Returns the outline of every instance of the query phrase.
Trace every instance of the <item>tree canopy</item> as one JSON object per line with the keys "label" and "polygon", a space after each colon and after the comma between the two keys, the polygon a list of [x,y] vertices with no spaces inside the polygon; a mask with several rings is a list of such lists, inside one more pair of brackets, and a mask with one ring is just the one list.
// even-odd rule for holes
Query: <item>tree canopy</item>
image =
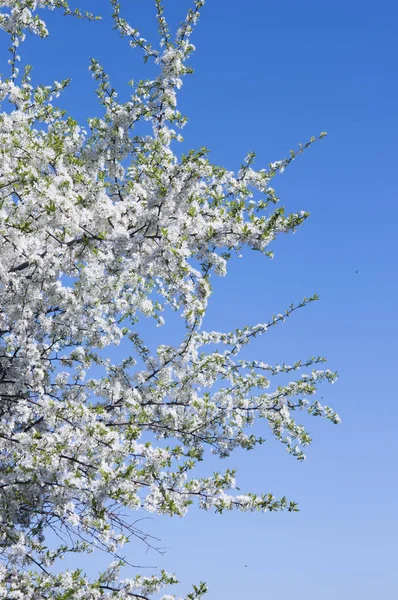
{"label": "tree canopy", "polygon": [[[297,511],[295,502],[268,494],[242,493],[237,487],[234,470],[226,470],[199,477],[194,469],[211,452],[223,458],[237,448],[251,449],[264,440],[249,427],[262,418],[287,451],[301,461],[311,439],[304,426],[294,418],[298,410],[339,423],[339,415],[313,398],[319,382],[335,382],[336,374],[320,367],[325,359],[315,356],[289,365],[242,359],[240,352],[247,344],[317,298],[306,298],[267,320],[228,332],[206,331],[202,326],[211,293],[212,276],[226,276],[229,258],[245,246],[272,258],[271,244],[280,233],[293,232],[309,215],[305,212],[288,214],[280,205],[271,181],[317,138],[313,138],[286,158],[256,171],[253,153],[247,156],[236,174],[211,162],[206,147],[179,154],[180,130],[187,121],[177,108],[177,92],[190,68],[187,62],[194,48],[190,38],[204,1],[197,0],[176,32],[169,31],[160,0],[156,0],[160,44],[152,45],[122,17],[118,0],[111,0],[115,29],[159,68],[157,78],[132,82],[129,100],[121,103],[103,67],[93,59],[90,69],[97,83],[99,113],[82,126],[55,103],[69,81],[34,87],[30,79],[31,66],[20,72],[18,50],[27,34],[48,35],[42,9],[60,8],[65,14],[94,20],[95,16],[70,9],[66,0],[10,0],[1,2],[0,27],[10,38],[10,74],[0,80],[0,373],[0,597],[10,599],[40,599],[154,598],[164,587],[176,582],[175,576],[163,572],[119,577],[119,570],[129,562],[125,544],[136,537],[149,544],[148,536],[134,524],[134,510],[184,516],[193,503],[205,510]],[[140,333],[140,322],[148,317],[161,326],[170,309],[181,315],[187,330],[179,345],[160,345],[153,350]],[[80,570],[59,571],[58,559],[69,553],[86,553],[99,548],[112,555],[110,567],[93,579]],[[130,351],[118,362],[111,350],[124,340]],[[186,600],[200,599],[207,589],[202,583],[186,596]],[[175,598],[166,588],[163,600]],[[272,383],[282,375],[282,384]]]}

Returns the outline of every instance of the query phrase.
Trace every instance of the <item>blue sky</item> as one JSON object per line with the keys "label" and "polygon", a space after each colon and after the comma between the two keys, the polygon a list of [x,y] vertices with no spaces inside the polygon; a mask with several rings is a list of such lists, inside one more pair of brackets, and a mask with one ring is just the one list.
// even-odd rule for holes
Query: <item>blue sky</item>
{"label": "blue sky", "polygon": [[[180,108],[191,118],[184,132],[185,147],[209,146],[213,161],[236,170],[248,151],[256,150],[258,168],[287,155],[289,150],[325,129],[329,135],[296,160],[274,183],[283,204],[290,210],[309,210],[312,216],[294,236],[285,236],[276,242],[274,261],[246,251],[243,258],[232,262],[228,278],[215,281],[215,293],[208,312],[207,327],[220,330],[264,320],[305,296],[318,292],[321,301],[303,310],[253,345],[252,354],[266,361],[291,361],[317,354],[328,356],[330,368],[339,370],[339,383],[322,389],[323,402],[339,410],[343,423],[338,427],[316,419],[306,420],[314,440],[305,463],[299,464],[271,440],[253,453],[236,453],[227,463],[238,467],[240,488],[285,495],[299,502],[301,513],[269,515],[212,515],[193,510],[185,520],[154,518],[147,526],[168,550],[165,556],[145,555],[143,549],[135,546],[132,562],[154,564],[178,573],[186,590],[190,583],[205,579],[210,585],[209,600],[253,598],[312,600],[397,598],[397,472],[396,443],[398,408],[394,381],[397,358],[397,253],[394,241],[398,220],[396,170],[398,80],[396,74],[398,5],[392,0],[371,1],[249,0],[244,1],[208,0],[193,40],[198,50],[192,59],[195,75],[186,79],[180,97]],[[44,42],[28,40],[25,50],[35,67],[34,79],[44,83],[71,76],[73,81],[62,102],[79,121],[96,113],[94,85],[87,69],[91,55],[98,59],[110,73],[122,97],[128,94],[127,79],[146,77],[143,63],[111,29],[108,18],[94,24],[65,20],[54,12],[49,21],[53,34]],[[156,40],[153,4],[147,0],[125,1],[127,15],[146,37]],[[173,23],[185,15],[186,0],[166,0],[166,12]],[[109,16],[106,0],[85,0],[83,7]],[[7,71],[4,58],[0,70]]]}

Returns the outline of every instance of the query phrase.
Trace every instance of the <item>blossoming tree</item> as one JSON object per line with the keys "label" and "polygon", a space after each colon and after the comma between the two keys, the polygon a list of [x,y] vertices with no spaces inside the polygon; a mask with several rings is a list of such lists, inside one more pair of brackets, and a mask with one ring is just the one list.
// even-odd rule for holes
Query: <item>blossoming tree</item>
{"label": "blossoming tree", "polygon": [[[262,418],[275,436],[295,458],[304,459],[303,449],[311,440],[304,427],[293,418],[297,409],[338,423],[337,413],[310,398],[321,381],[335,381],[335,373],[317,368],[321,357],[282,366],[241,358],[241,348],[316,298],[307,298],[266,322],[228,332],[206,331],[201,327],[211,293],[212,275],[225,275],[230,256],[244,245],[271,257],[269,246],[279,233],[293,231],[307,218],[307,213],[285,214],[271,186],[272,178],[295,158],[295,153],[259,171],[253,168],[254,155],[248,155],[237,175],[210,162],[206,148],[179,155],[175,147],[185,120],[177,108],[176,93],[189,69],[186,62],[194,47],[189,40],[204,0],[197,0],[175,35],[169,31],[160,0],[155,0],[160,36],[159,50],[154,48],[122,18],[117,0],[111,0],[115,28],[158,67],[158,77],[134,84],[129,101],[121,104],[101,65],[93,60],[90,68],[96,81],[102,116],[89,118],[87,131],[52,103],[69,82],[33,87],[29,68],[18,72],[18,48],[28,32],[44,37],[48,35],[41,8],[57,8],[81,18],[95,18],[70,9],[66,0],[7,0],[0,2],[0,27],[10,38],[10,75],[0,81],[0,322],[0,599],[42,599],[153,598],[176,579],[168,574],[120,576],[119,570],[127,562],[119,557],[122,545],[137,537],[148,543],[147,536],[134,525],[134,510],[183,516],[193,503],[206,510],[296,511],[296,503],[268,494],[239,493],[232,470],[198,478],[194,468],[211,452],[225,458],[236,447],[251,449],[262,441],[249,427]],[[178,346],[161,345],[151,352],[138,332],[142,317],[151,317],[160,326],[171,308],[185,320],[186,334]],[[106,571],[91,579],[80,569],[61,572],[57,561],[68,553],[85,553],[98,548],[110,553],[112,562]],[[123,340],[129,344],[131,354],[116,363],[111,349]],[[272,388],[269,381],[279,374],[291,374],[292,381]],[[201,598],[207,587],[201,584],[185,597],[191,600]],[[138,122],[149,128],[146,135],[137,133]]]}

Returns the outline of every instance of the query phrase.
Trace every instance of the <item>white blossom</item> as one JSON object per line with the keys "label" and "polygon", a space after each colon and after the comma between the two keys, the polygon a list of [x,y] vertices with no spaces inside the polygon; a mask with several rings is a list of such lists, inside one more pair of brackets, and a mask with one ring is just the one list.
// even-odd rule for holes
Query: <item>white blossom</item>
{"label": "white blossom", "polygon": [[[320,382],[335,382],[335,372],[318,369],[320,356],[286,366],[239,358],[242,348],[317,298],[307,298],[266,321],[225,332],[202,330],[214,276],[226,276],[231,254],[240,255],[243,246],[272,257],[269,245],[280,233],[292,232],[309,216],[305,212],[285,214],[269,181],[292,161],[295,155],[256,172],[253,153],[248,155],[237,174],[212,164],[204,147],[181,156],[176,145],[186,120],[177,107],[177,92],[190,69],[186,61],[195,48],[189,40],[204,0],[196,0],[174,37],[168,29],[161,2],[156,0],[161,47],[155,48],[121,17],[118,0],[111,0],[116,29],[158,66],[158,77],[133,84],[129,100],[121,103],[103,68],[93,59],[90,69],[97,84],[102,116],[90,117],[88,131],[52,104],[69,81],[34,87],[27,68],[21,76],[16,51],[28,32],[44,37],[48,34],[42,9],[62,8],[67,14],[95,18],[70,10],[66,0],[9,0],[0,4],[0,29],[11,37],[10,77],[0,81],[0,443],[2,460],[0,470],[0,598],[35,600],[42,597],[79,599],[152,597],[177,580],[167,573],[120,578],[119,548],[134,537],[150,545],[149,538],[134,523],[132,510],[183,516],[195,502],[202,510],[295,511],[296,503],[268,494],[237,494],[235,471],[229,470],[198,477],[196,467],[210,451],[224,458],[236,448],[251,449],[264,440],[249,428],[260,419],[293,456],[301,460],[311,439],[304,426],[294,420],[296,409],[337,423],[341,420],[333,410],[312,399]],[[94,581],[78,570],[59,572],[53,564],[69,552],[91,552],[98,547],[117,559]],[[171,309],[183,318],[187,331],[178,344],[148,347],[140,332],[145,318],[163,326]],[[200,600],[207,588],[201,583],[186,598]],[[48,547],[47,534],[52,528],[61,540]],[[271,386],[277,375],[281,385]],[[176,598],[166,592],[162,600]]]}

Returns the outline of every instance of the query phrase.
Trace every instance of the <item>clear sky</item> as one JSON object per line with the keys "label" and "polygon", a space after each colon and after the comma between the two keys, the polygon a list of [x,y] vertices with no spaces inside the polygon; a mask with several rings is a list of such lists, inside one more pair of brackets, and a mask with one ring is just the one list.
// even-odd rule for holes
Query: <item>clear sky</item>
{"label": "clear sky", "polygon": [[[328,356],[330,369],[340,371],[339,383],[322,388],[323,402],[338,409],[343,423],[338,427],[317,419],[305,420],[314,439],[306,463],[298,463],[271,439],[257,451],[236,454],[219,468],[236,465],[241,489],[289,496],[300,504],[301,513],[256,515],[244,514],[211,515],[194,510],[183,520],[156,517],[146,524],[168,549],[166,555],[147,554],[138,546],[132,548],[131,560],[177,571],[187,591],[190,583],[205,579],[210,587],[209,600],[267,599],[296,600],[374,599],[393,600],[398,597],[397,544],[397,440],[398,401],[394,382],[398,361],[397,270],[396,232],[398,223],[396,168],[398,139],[397,19],[398,5],[394,0],[333,0],[284,0],[208,0],[193,38],[198,50],[192,59],[195,75],[186,79],[180,95],[181,110],[189,116],[184,147],[209,146],[213,162],[236,170],[248,151],[256,150],[258,168],[286,156],[291,148],[324,130],[330,135],[296,160],[274,183],[283,204],[290,210],[309,210],[312,216],[294,236],[281,237],[274,246],[274,261],[246,251],[242,259],[233,261],[227,279],[215,281],[206,327],[224,330],[248,323],[262,322],[304,296],[318,293],[321,301],[301,311],[254,345],[250,353],[265,361],[291,361],[317,354]],[[112,29],[108,18],[91,24],[66,20],[54,13],[50,19],[52,34],[45,42],[29,40],[25,46],[35,67],[34,79],[43,83],[71,76],[73,81],[62,102],[79,121],[96,113],[94,85],[87,69],[90,55],[98,59],[111,75],[123,98],[128,92],[125,80],[146,77],[142,61]],[[153,5],[149,0],[125,0],[126,14],[145,36],[156,40]],[[185,14],[186,0],[164,0],[172,23]],[[85,0],[83,7],[109,16],[107,0]],[[0,70],[5,72],[7,58],[3,59]]]}

